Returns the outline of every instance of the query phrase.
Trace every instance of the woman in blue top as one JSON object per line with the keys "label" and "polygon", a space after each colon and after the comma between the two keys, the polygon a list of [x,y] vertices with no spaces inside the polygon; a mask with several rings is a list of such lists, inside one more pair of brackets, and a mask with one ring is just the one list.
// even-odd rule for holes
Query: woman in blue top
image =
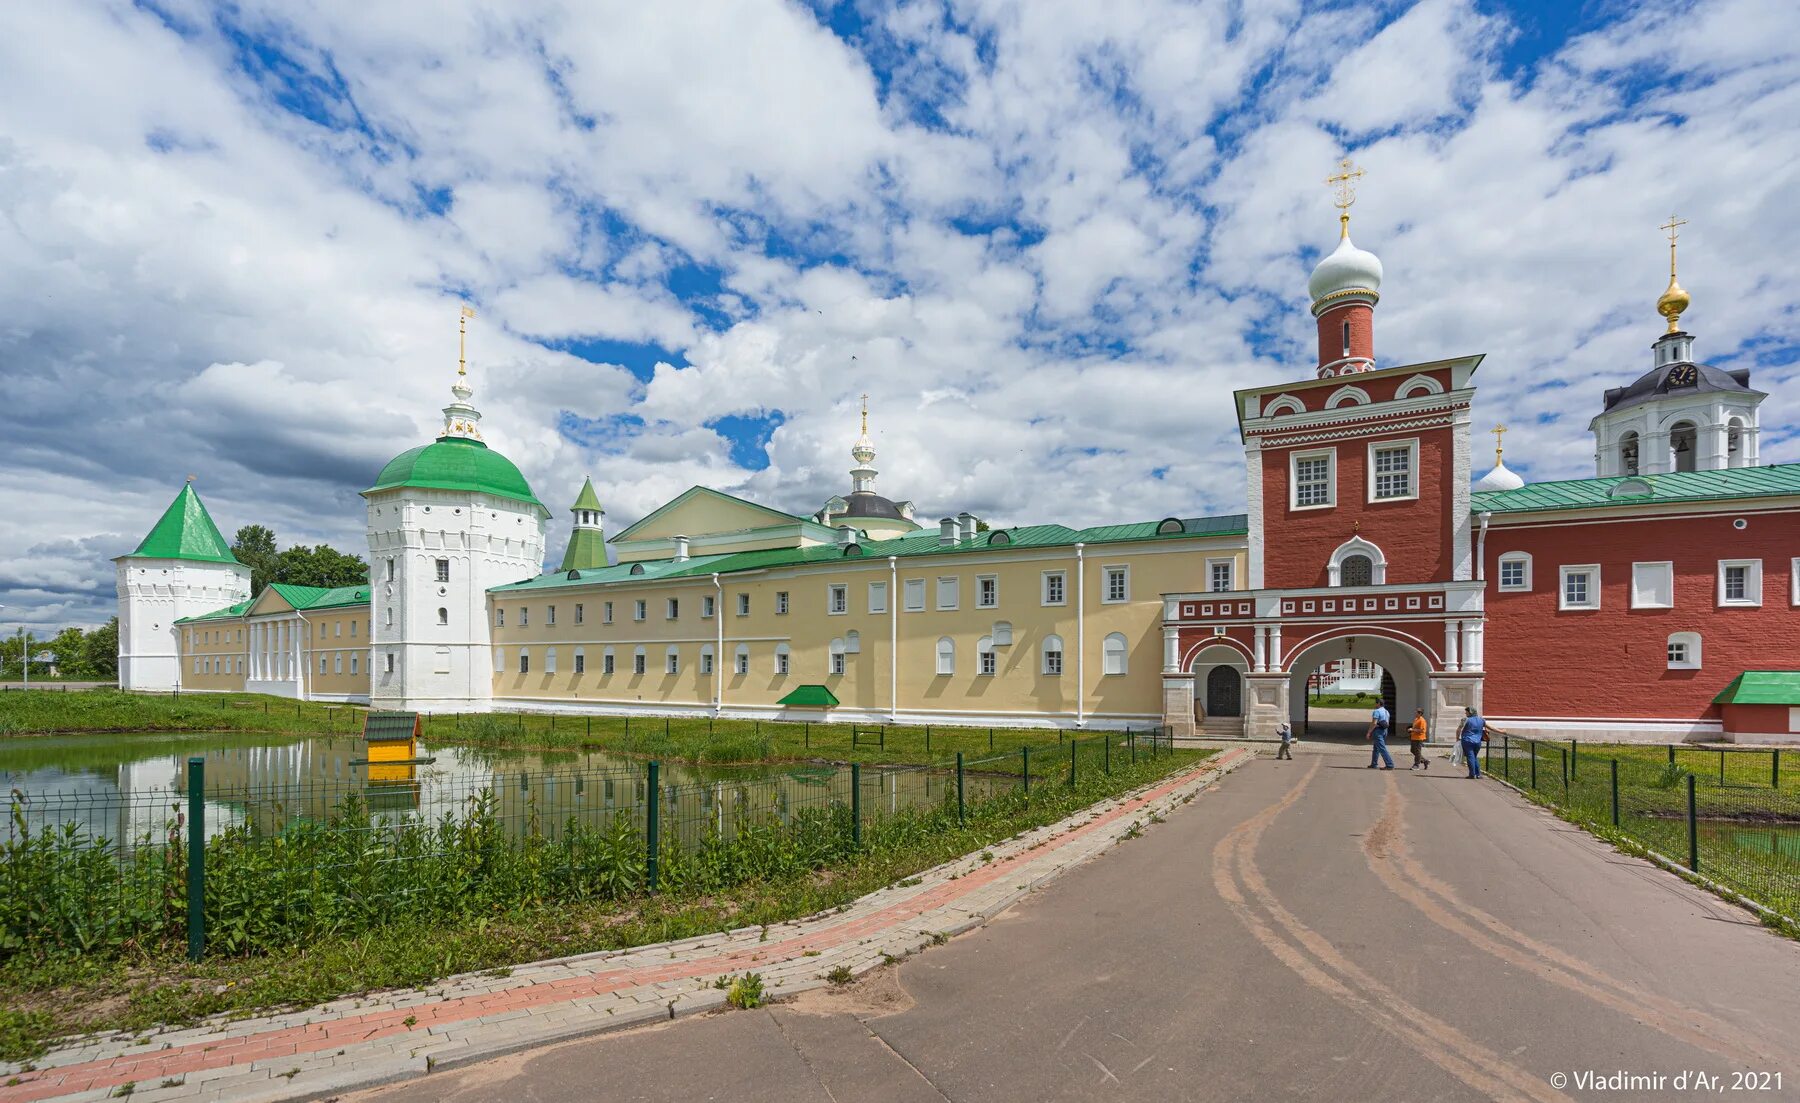
{"label": "woman in blue top", "polygon": [[1486,737],[1486,722],[1473,707],[1466,707],[1465,717],[1459,726],[1458,735],[1461,750],[1469,769],[1468,778],[1477,779],[1481,776],[1480,767],[1480,755],[1482,744]]}

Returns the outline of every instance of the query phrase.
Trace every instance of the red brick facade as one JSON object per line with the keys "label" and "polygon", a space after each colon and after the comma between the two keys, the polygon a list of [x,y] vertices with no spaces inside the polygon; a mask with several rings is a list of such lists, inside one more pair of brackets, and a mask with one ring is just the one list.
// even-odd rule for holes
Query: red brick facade
{"label": "red brick facade", "polygon": [[[1348,358],[1373,362],[1373,307],[1365,302],[1349,302],[1326,310],[1317,317],[1320,367]],[[1347,322],[1349,326],[1348,350],[1344,338],[1344,327]]]}

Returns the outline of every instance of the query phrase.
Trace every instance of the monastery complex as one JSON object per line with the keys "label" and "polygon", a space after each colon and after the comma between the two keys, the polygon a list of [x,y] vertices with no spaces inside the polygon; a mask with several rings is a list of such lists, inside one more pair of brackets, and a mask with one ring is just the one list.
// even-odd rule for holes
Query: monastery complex
{"label": "monastery complex", "polygon": [[250,577],[189,485],[135,550],[116,559],[124,689],[254,692],[430,711],[515,710],[1116,728],[1167,725],[1174,733],[1268,736],[1285,720],[1306,724],[1308,688],[1365,674],[1402,721],[1422,707],[1443,739],[1471,704],[1517,734],[1616,739],[1800,740],[1800,465],[1758,464],[1759,403],[1748,370],[1721,370],[1695,360],[1671,232],[1671,274],[1648,370],[1594,398],[1595,478],[1526,484],[1500,461],[1477,479],[1469,417],[1481,355],[1384,367],[1373,337],[1383,266],[1349,239],[1346,194],[1340,241],[1308,281],[1319,355],[1302,379],[1235,393],[1247,474],[1244,512],[1221,516],[1150,518],[1077,530],[1056,524],[991,528],[966,512],[921,526],[912,503],[880,496],[867,422],[851,449],[850,491],[805,517],[697,486],[610,537],[591,481],[574,498],[570,542],[546,571],[546,509],[514,464],[485,444],[461,369],[437,439],[394,457],[366,489],[369,584],[330,590],[274,584],[251,601]]}

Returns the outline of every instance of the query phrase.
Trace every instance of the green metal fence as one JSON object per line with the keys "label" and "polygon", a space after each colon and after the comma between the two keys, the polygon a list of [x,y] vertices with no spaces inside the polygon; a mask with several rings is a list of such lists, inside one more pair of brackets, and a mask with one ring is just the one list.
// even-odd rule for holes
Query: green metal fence
{"label": "green metal fence", "polygon": [[258,953],[406,919],[434,922],[533,904],[603,899],[668,889],[705,892],[822,866],[868,845],[916,831],[938,832],[1172,752],[1172,739],[1154,729],[1067,738],[1062,749],[963,753],[927,765],[811,764],[671,783],[659,764],[512,772],[436,781],[348,779],[251,785],[206,775],[204,758],[192,758],[177,790],[68,792],[37,797],[15,790],[0,856],[0,959],[40,943],[78,950],[186,938],[189,955]]}
{"label": "green metal fence", "polygon": [[1485,749],[1486,769],[1563,811],[1575,820],[1614,831],[1787,917],[1800,919],[1800,754],[1769,748],[1583,746],[1579,741],[1545,741],[1494,735]]}

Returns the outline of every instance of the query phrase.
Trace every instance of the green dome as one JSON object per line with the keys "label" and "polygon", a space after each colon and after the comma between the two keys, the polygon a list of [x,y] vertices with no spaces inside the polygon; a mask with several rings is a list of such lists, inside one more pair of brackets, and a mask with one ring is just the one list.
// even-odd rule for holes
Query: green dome
{"label": "green dome", "polygon": [[430,444],[410,449],[391,460],[365,494],[403,487],[476,491],[529,504],[543,510],[520,471],[510,460],[478,441],[455,437],[444,437]]}

